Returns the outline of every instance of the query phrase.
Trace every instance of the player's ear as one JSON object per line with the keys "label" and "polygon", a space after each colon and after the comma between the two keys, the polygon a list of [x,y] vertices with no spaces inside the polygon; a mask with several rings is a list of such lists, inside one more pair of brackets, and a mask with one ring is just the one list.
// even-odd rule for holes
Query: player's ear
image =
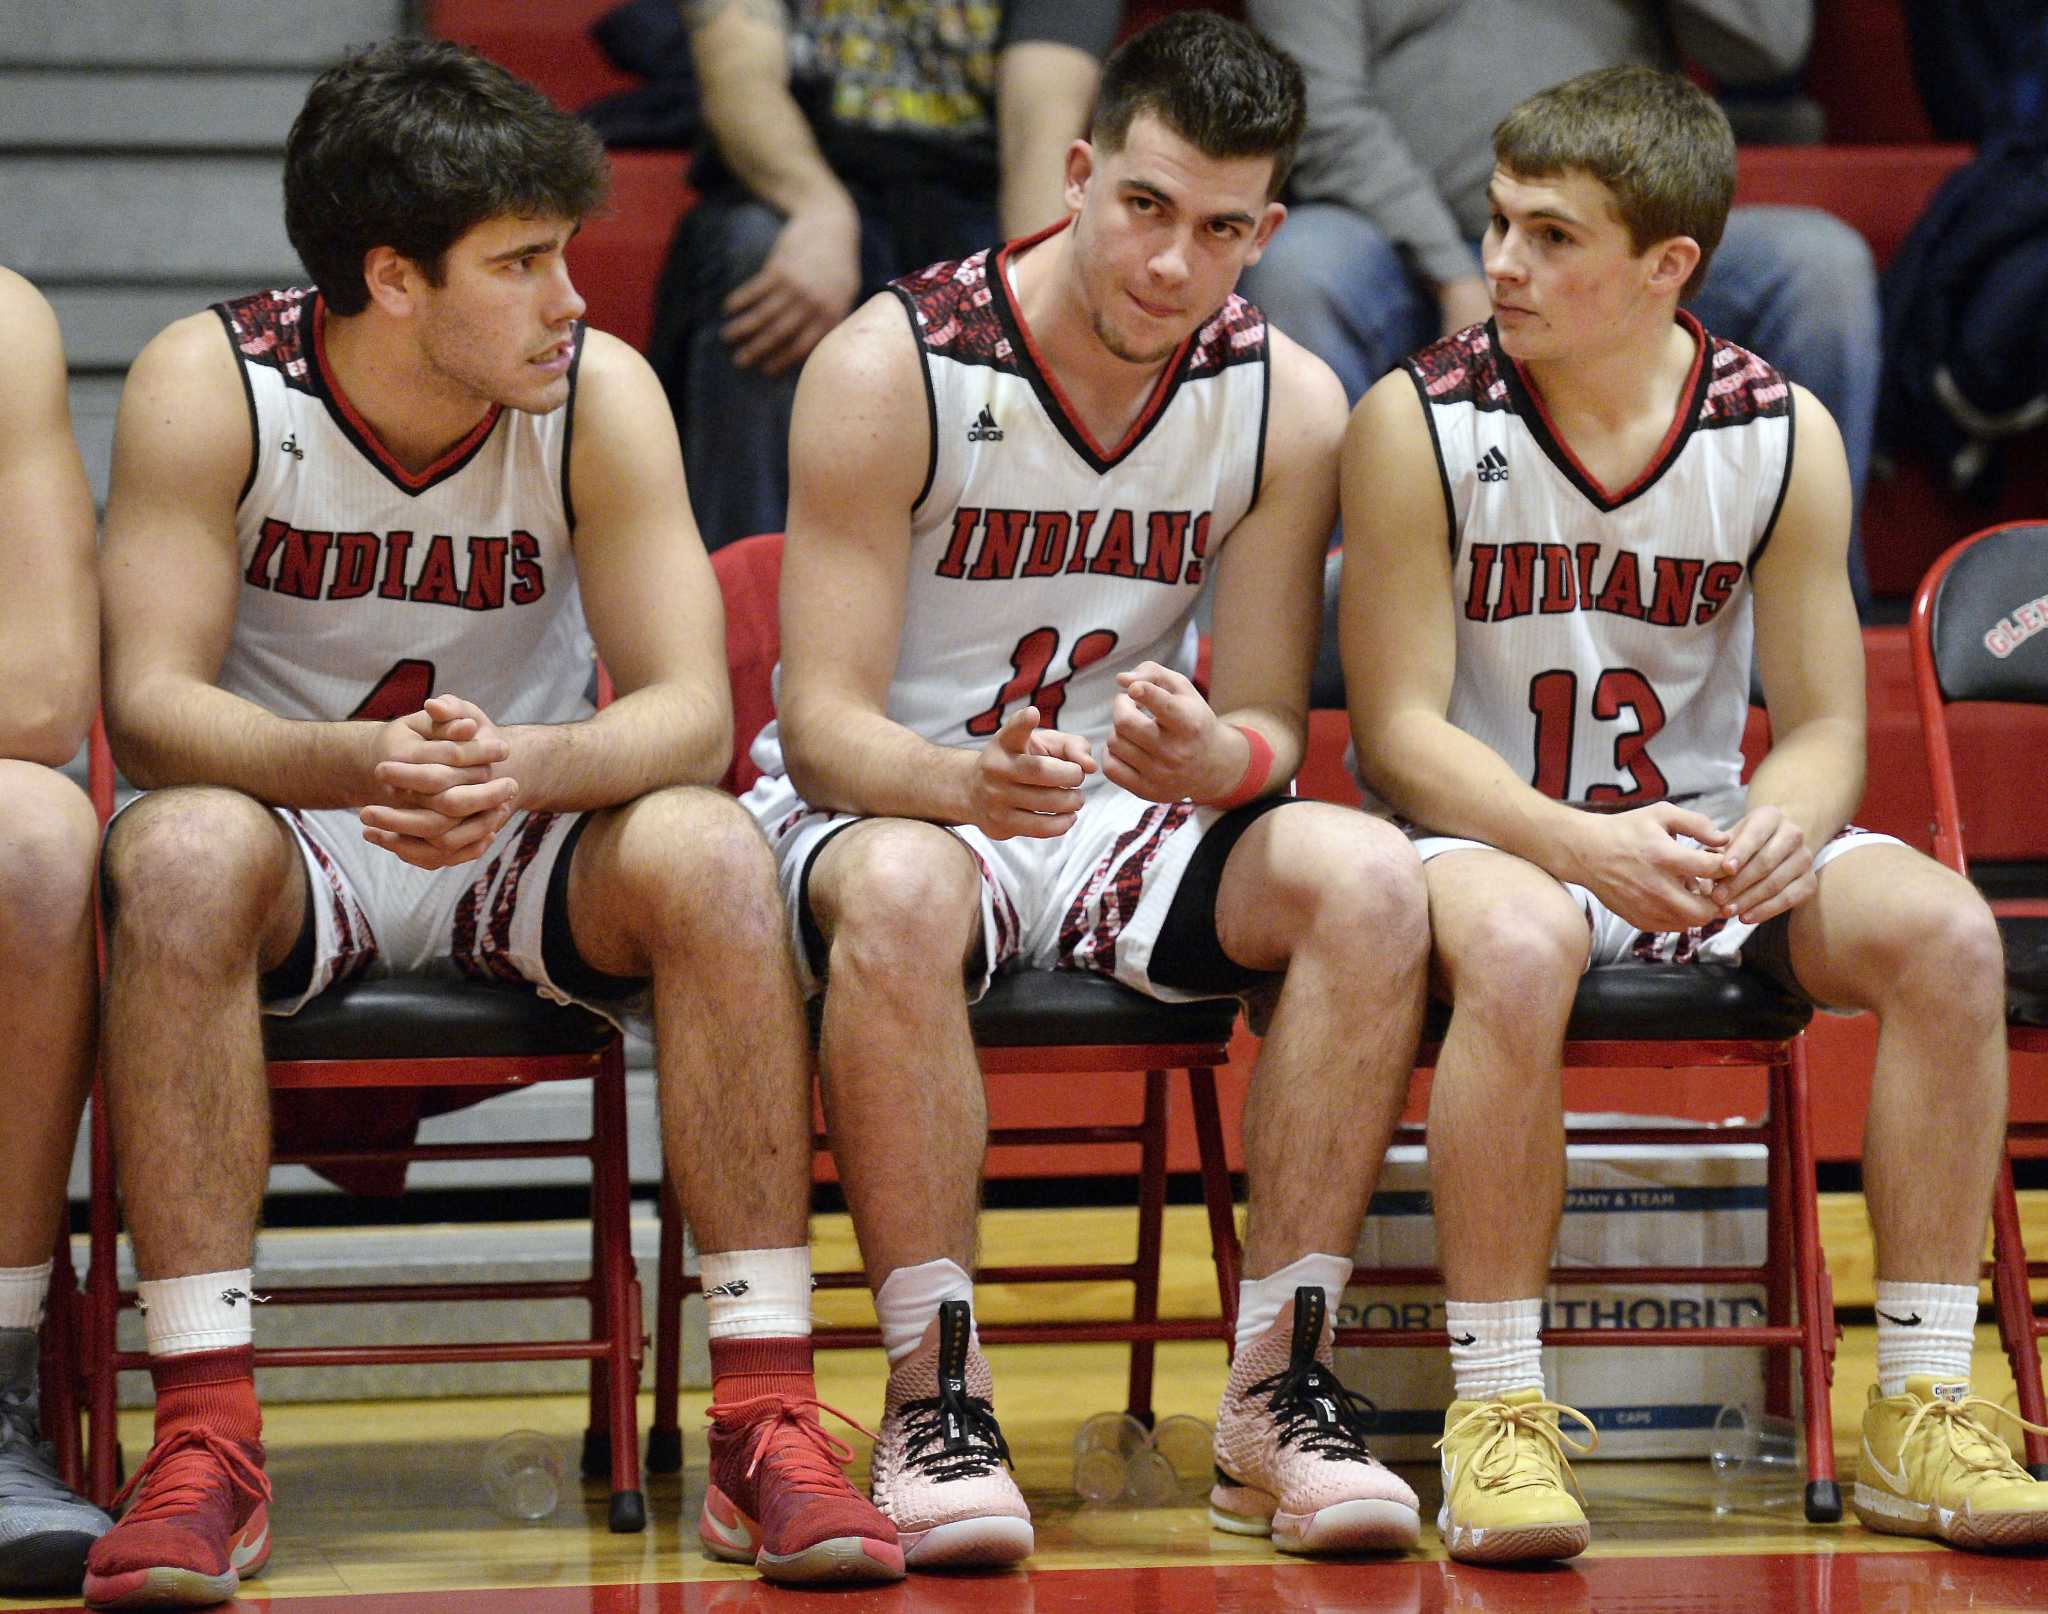
{"label": "player's ear", "polygon": [[1088,140],[1076,138],[1070,145],[1066,154],[1064,200],[1070,212],[1079,212],[1085,200],[1086,191],[1095,166],[1095,149]]}
{"label": "player's ear", "polygon": [[1267,203],[1252,232],[1252,246],[1244,261],[1246,267],[1255,264],[1266,250],[1274,234],[1284,221],[1288,211],[1285,205],[1277,201]]}
{"label": "player's ear", "polygon": [[1680,294],[1700,261],[1701,250],[1695,238],[1681,235],[1667,239],[1654,245],[1646,255],[1650,264],[1649,289],[1659,293],[1668,292],[1675,296]]}
{"label": "player's ear", "polygon": [[416,311],[418,289],[422,279],[415,265],[392,247],[380,245],[369,250],[364,256],[363,273],[369,300],[386,313],[396,317],[407,317]]}

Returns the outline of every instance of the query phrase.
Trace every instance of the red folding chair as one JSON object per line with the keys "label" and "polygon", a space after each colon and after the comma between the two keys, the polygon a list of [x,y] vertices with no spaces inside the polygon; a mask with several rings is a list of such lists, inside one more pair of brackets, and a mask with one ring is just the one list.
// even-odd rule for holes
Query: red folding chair
{"label": "red folding chair", "polygon": [[[1964,702],[2048,703],[2048,523],[2022,522],[1992,527],[1957,542],[1933,564],[1916,591],[1909,629],[1915,684],[1932,783],[1936,858],[1960,874],[1969,874],[1947,716],[1948,705]],[[2048,1321],[2032,1304],[2029,1279],[2048,1276],[2048,1262],[2029,1259],[2022,1240],[2009,1150],[2003,1157],[1993,1200],[1993,1298],[2000,1336],[2010,1361],[2022,1416],[2037,1424],[2048,1421],[2038,1340],[2048,1332]],[[2008,1048],[2029,1053],[2048,1052],[2048,900],[2038,898],[1993,902],[2006,953]],[[2026,1433],[2027,1465],[2036,1478],[2048,1479],[2048,1436]],[[2048,1142],[2048,1122],[2009,1123],[2007,1141]],[[2048,782],[2048,772],[2036,765],[2032,774]]]}
{"label": "red folding chair", "polygon": [[[533,994],[472,982],[397,977],[348,982],[318,997],[296,1016],[263,1022],[272,1092],[367,1089],[424,1092],[440,1108],[540,1082],[588,1078],[593,1083],[593,1128],[589,1139],[327,1147],[277,1152],[273,1162],[342,1172],[423,1161],[584,1158],[591,1168],[592,1271],[580,1280],[265,1288],[270,1303],[311,1305],[583,1299],[591,1306],[588,1338],[400,1345],[256,1347],[257,1367],[581,1360],[591,1363],[590,1420],[584,1447],[584,1472],[610,1472],[609,1525],[614,1532],[639,1532],[646,1518],[639,1471],[637,1393],[644,1342],[640,1294],[632,1259],[622,1039],[608,1022],[584,1010],[555,1005]],[[149,1365],[146,1353],[116,1347],[117,1312],[136,1298],[118,1285],[119,1212],[113,1151],[103,1084],[96,1084],[92,1109],[90,1255],[84,1345],[89,1412],[88,1494],[105,1506],[117,1487],[116,1374]],[[104,825],[113,809],[114,771],[103,733],[95,726],[91,770],[94,800]]]}
{"label": "red folding chair", "polygon": [[[976,1278],[987,1285],[1127,1281],[1134,1287],[1133,1316],[1128,1320],[980,1324],[980,1337],[991,1344],[1129,1342],[1128,1409],[1151,1422],[1154,1348],[1163,1339],[1230,1339],[1227,1320],[1161,1320],[1158,1307],[1167,1152],[1168,1071],[1186,1072],[1224,1319],[1234,1314],[1239,1269],[1231,1189],[1214,1070],[1225,1063],[1238,1006],[1230,999],[1179,1005],[1157,1002],[1101,977],[1025,970],[1000,977],[969,1016],[983,1071],[991,1078],[1067,1072],[1131,1072],[1145,1075],[1141,1117],[1130,1124],[990,1128],[991,1147],[1073,1145],[1139,1147],[1138,1248],[1130,1261],[982,1267]],[[744,791],[760,776],[745,755],[752,738],[774,713],[769,679],[778,653],[776,605],[782,535],[767,533],[722,547],[711,556],[724,594],[738,744],[727,787]],[[700,1285],[682,1272],[681,1218],[664,1183],[657,1305],[655,1396],[647,1465],[650,1472],[671,1472],[680,1465],[681,1437],[677,1421],[681,1302]],[[827,1348],[880,1345],[878,1328],[834,1327],[817,1330],[813,1343]],[[863,1272],[819,1273],[819,1288],[865,1288]]]}

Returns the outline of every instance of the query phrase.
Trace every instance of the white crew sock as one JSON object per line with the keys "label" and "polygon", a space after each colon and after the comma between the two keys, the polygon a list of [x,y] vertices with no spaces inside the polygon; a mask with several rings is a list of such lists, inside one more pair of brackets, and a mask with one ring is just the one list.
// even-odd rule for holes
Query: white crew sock
{"label": "white crew sock", "polygon": [[811,1305],[812,1278],[808,1245],[783,1248],[699,1253],[699,1273],[707,1307],[708,1337],[715,1339],[808,1337],[812,1332]]}
{"label": "white crew sock", "polygon": [[53,1268],[53,1261],[46,1261],[38,1266],[19,1268],[0,1268],[0,1329],[34,1329],[40,1326]]}
{"label": "white crew sock", "polygon": [[1355,1263],[1347,1256],[1311,1253],[1264,1277],[1241,1280],[1234,1349],[1242,1351],[1275,1324],[1283,1308],[1294,1301],[1298,1287],[1319,1287],[1324,1291],[1328,1317],[1335,1319],[1343,1290],[1348,1283]]}
{"label": "white crew sock", "polygon": [[1465,1401],[1493,1401],[1515,1390],[1544,1387],[1540,1335],[1543,1301],[1539,1298],[1482,1303],[1446,1301],[1446,1318],[1456,1397]]}
{"label": "white crew sock", "polygon": [[253,1338],[253,1304],[263,1298],[253,1293],[251,1269],[234,1269],[137,1283],[138,1302],[144,1314],[147,1351],[153,1358],[251,1345]]}
{"label": "white crew sock", "polygon": [[[914,1353],[943,1302],[950,1300],[974,1301],[972,1276],[949,1259],[942,1258],[915,1266],[899,1268],[889,1273],[875,1295],[876,1312],[888,1361],[892,1368]],[[970,1350],[978,1349],[978,1328],[970,1333]]]}
{"label": "white crew sock", "polygon": [[1967,1382],[1970,1377],[1978,1302],[1976,1286],[1876,1281],[1877,1371],[1881,1395],[1901,1395],[1910,1374],[1929,1374],[1943,1382]]}

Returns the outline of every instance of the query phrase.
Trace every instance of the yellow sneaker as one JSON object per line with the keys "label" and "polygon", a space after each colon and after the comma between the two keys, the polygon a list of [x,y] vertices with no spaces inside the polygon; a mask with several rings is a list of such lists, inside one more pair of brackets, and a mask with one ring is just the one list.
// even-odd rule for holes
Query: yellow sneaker
{"label": "yellow sneaker", "polygon": [[[1485,1402],[1455,1401],[1448,1410],[1440,1448],[1444,1494],[1437,1524],[1451,1558],[1469,1562],[1496,1563],[1572,1557],[1586,1549],[1591,1529],[1575,1493],[1567,1452],[1584,1456],[1598,1447],[1593,1423],[1575,1409],[1545,1400],[1542,1390],[1531,1387]],[[1560,1413],[1578,1420],[1593,1438],[1583,1445],[1560,1432]]]}
{"label": "yellow sneaker", "polygon": [[1874,1531],[1932,1538],[1971,1549],[2012,1548],[2048,1544],[2048,1484],[2034,1479],[2014,1459],[2006,1443],[1984,1425],[1973,1408],[2009,1418],[2032,1430],[2040,1428],[1993,1402],[1971,1396],[1966,1382],[1938,1382],[1929,1374],[1911,1375],[1903,1394],[1886,1397],[1873,1385],[1863,1419],[1861,1452],[1853,1498],[1854,1510],[1865,1527]]}

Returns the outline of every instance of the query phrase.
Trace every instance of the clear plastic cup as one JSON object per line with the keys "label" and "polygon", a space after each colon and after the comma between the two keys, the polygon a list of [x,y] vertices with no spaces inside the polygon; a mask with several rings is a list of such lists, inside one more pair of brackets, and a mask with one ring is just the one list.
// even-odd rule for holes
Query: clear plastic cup
{"label": "clear plastic cup", "polygon": [[483,1488],[493,1509],[510,1520],[534,1523],[552,1516],[560,1504],[565,1468],[561,1445],[554,1437],[529,1429],[518,1429],[498,1438],[485,1452],[480,1471]]}
{"label": "clear plastic cup", "polygon": [[1149,1432],[1129,1413],[1114,1412],[1095,1415],[1082,1424],[1074,1439],[1074,1488],[1085,1503],[1100,1505],[1112,1504],[1124,1497],[1132,1460],[1148,1446]]}
{"label": "clear plastic cup", "polygon": [[1161,1420],[1152,1433],[1151,1446],[1165,1459],[1180,1486],[1206,1489],[1212,1480],[1215,1461],[1213,1428],[1203,1418],[1180,1413]]}
{"label": "clear plastic cup", "polygon": [[1128,1458],[1122,1500],[1129,1505],[1140,1508],[1156,1508],[1172,1505],[1179,1500],[1179,1480],[1171,1464],[1161,1452],[1149,1445]]}
{"label": "clear plastic cup", "polygon": [[1727,1404],[1718,1411],[1712,1430],[1709,1453],[1713,1484],[1714,1511],[1718,1514],[1789,1506],[1802,1500],[1804,1471],[1800,1459],[1800,1427],[1792,1418],[1759,1412],[1738,1404]]}

